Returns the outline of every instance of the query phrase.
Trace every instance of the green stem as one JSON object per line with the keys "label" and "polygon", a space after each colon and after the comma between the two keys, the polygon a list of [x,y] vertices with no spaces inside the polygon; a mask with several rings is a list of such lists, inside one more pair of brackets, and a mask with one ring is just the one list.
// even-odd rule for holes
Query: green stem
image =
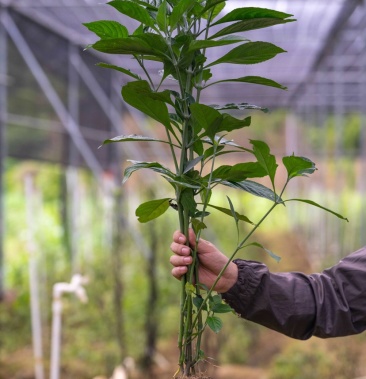
{"label": "green stem", "polygon": [[[197,89],[197,91],[196,102],[199,103],[202,89],[202,81],[203,71],[203,67],[202,65],[200,73],[199,86]],[[203,39],[207,40],[210,26],[211,20],[212,22],[213,10],[215,9],[212,9],[210,13],[210,15],[208,19],[205,34],[205,38]],[[203,55],[205,55],[206,49],[203,49],[202,52]]]}
{"label": "green stem", "polygon": [[198,317],[197,315],[202,312],[203,309],[208,299],[225,271],[238,252],[243,246],[246,242],[258,228],[274,209],[279,203],[275,202],[271,207],[261,219],[252,229],[236,248],[235,250],[229,258],[227,262],[221,270],[212,286],[209,290],[206,296],[197,312],[197,314],[193,320],[192,328],[196,325]]}
{"label": "green stem", "polygon": [[134,57],[137,61],[140,66],[143,70],[147,77],[153,90],[155,91],[155,88],[154,83],[145,67],[143,63],[143,60],[138,57],[137,55],[133,55]]}
{"label": "green stem", "polygon": [[171,152],[175,167],[177,173],[179,170],[179,168],[175,152],[173,146],[173,145],[170,134],[167,128],[166,127],[166,131],[170,147]]}
{"label": "green stem", "polygon": [[[183,342],[184,324],[184,312],[186,297],[186,278],[184,275],[181,281],[180,311],[180,319],[179,326],[178,343],[179,353],[180,351],[179,363],[180,369],[183,370],[184,360]],[[184,219],[183,210],[178,201],[178,210],[179,214],[180,230],[183,231],[184,229]],[[180,194],[177,190],[177,200],[179,199],[180,195]]]}

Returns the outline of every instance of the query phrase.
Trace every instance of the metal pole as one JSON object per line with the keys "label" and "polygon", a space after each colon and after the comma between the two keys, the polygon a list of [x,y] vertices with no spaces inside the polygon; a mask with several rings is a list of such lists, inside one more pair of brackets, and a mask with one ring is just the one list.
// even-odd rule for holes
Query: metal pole
{"label": "metal pole", "polygon": [[[70,43],[68,51],[69,56],[68,65],[68,103],[69,119],[70,127],[72,127],[72,123],[75,122],[79,125],[79,89],[80,83],[79,76],[75,69],[75,64],[78,65],[80,61],[78,51],[78,47]],[[78,158],[78,154],[77,150],[71,142],[69,153],[69,164],[73,165],[77,165]]]}
{"label": "metal pole", "polygon": [[42,336],[41,314],[40,309],[39,295],[38,280],[39,280],[37,258],[37,247],[35,241],[35,227],[34,218],[35,212],[34,205],[35,201],[34,184],[34,173],[30,172],[25,175],[25,184],[26,204],[28,231],[28,239],[29,267],[30,295],[31,315],[32,335],[34,359],[35,379],[44,379],[43,359]]}
{"label": "metal pole", "polygon": [[[7,147],[6,144],[6,134],[7,112],[7,35],[4,27],[0,23],[0,101],[0,302],[4,295],[4,241],[5,227],[4,194],[4,182],[5,164]],[[0,17],[4,9],[0,6]]]}
{"label": "metal pole", "polygon": [[[72,271],[74,274],[76,262],[80,220],[80,209],[79,205],[80,199],[78,187],[78,174],[77,170],[78,152],[71,140],[70,142],[69,159],[66,176],[67,178],[67,197],[68,205],[70,210],[68,223],[70,238],[70,248]],[[70,43],[69,48],[68,86],[68,108],[70,117],[69,122],[73,122],[73,120],[79,123],[79,76],[75,68],[75,64],[78,65],[79,60],[78,47]]]}

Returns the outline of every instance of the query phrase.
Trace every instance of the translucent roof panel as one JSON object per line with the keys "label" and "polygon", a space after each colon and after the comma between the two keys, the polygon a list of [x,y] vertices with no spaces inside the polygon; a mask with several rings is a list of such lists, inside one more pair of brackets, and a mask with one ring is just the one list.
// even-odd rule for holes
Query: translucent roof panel
{"label": "translucent roof panel", "polygon": [[[348,75],[341,75],[343,83],[350,76],[359,71],[359,67],[354,65],[364,48],[363,34],[354,31],[365,30],[365,6],[358,0],[229,0],[227,4],[227,9],[253,6],[274,9],[293,14],[296,22],[248,32],[244,35],[251,40],[272,42],[288,52],[279,55],[274,59],[254,66],[222,65],[214,71],[215,78],[219,79],[228,76],[237,77],[245,75],[257,75],[270,78],[288,87],[288,91],[284,91],[252,85],[223,84],[212,88],[204,94],[204,101],[212,103],[244,101],[271,107],[287,107],[301,101],[307,101],[311,104],[315,102],[304,94],[314,93],[314,86],[304,89],[304,85],[312,84],[318,79],[317,72],[327,72],[327,75],[320,78],[321,83],[334,83],[334,75],[328,74],[330,61],[323,60],[325,55],[331,56],[333,61],[340,61],[338,54],[346,55],[349,63],[341,69]],[[3,3],[77,44],[84,46],[95,41],[95,37],[81,23],[104,19],[117,20],[126,25],[131,33],[137,25],[134,21],[117,12],[114,8],[99,0],[0,0]],[[107,55],[99,55],[100,59],[138,70],[133,61],[126,57]],[[224,49],[211,49],[209,58],[214,59],[224,54]],[[152,70],[158,79],[158,72],[161,67],[152,65]]]}

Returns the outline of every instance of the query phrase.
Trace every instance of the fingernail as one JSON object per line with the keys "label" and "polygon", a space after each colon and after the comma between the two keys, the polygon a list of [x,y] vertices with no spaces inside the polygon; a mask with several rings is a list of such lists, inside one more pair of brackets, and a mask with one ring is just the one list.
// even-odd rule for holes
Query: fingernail
{"label": "fingernail", "polygon": [[183,247],[185,248],[182,248],[181,252],[184,254],[189,254],[190,253],[190,249],[187,247]]}
{"label": "fingernail", "polygon": [[183,243],[185,240],[186,239],[182,236],[180,236],[178,240],[178,241]]}

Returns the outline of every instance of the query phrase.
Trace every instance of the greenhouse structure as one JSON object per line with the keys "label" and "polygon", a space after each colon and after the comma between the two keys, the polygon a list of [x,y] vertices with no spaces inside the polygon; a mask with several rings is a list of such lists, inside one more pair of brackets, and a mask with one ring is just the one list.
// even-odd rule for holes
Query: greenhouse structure
{"label": "greenhouse structure", "polygon": [[[138,75],[144,72],[127,56],[99,53],[89,47],[97,38],[82,24],[100,20],[114,20],[124,24],[131,33],[138,25],[101,0],[0,0],[0,302],[7,303],[10,291],[16,286],[16,270],[12,269],[18,249],[27,246],[31,267],[33,261],[40,271],[27,274],[42,277],[38,285],[49,285],[48,290],[35,288],[45,299],[52,290],[52,275],[67,282],[71,279],[42,268],[43,258],[36,252],[47,234],[47,220],[37,226],[37,218],[49,196],[50,187],[56,188],[65,223],[59,225],[60,231],[73,267],[68,273],[76,274],[82,259],[92,265],[85,251],[115,249],[116,238],[130,240],[128,249],[154,265],[154,244],[169,251],[171,228],[166,241],[155,241],[152,230],[142,230],[134,220],[134,209],[137,195],[120,188],[127,159],[143,161],[167,160],[168,151],[159,145],[139,143],[110,144],[99,148],[105,140],[120,135],[152,135],[153,125],[144,115],[122,101],[121,88],[130,78],[115,70],[109,70],[96,65],[100,62],[118,66],[133,67]],[[286,90],[268,87],[224,82],[205,92],[202,101],[207,104],[248,103],[268,108],[270,113],[260,113],[261,133],[275,142],[275,154],[308,156],[318,162],[319,176],[305,179],[306,185],[292,188],[293,193],[304,191],[321,203],[348,217],[350,223],[344,223],[328,215],[320,216],[307,210],[288,210],[296,234],[301,234],[304,249],[318,270],[321,265],[331,264],[357,248],[366,245],[366,90],[366,0],[228,0],[228,10],[240,7],[256,7],[269,8],[294,15],[296,22],[250,31],[244,36],[251,40],[271,42],[287,51],[270,61],[246,66],[245,75],[268,77],[285,86]],[[36,184],[37,176],[44,164],[55,166],[63,184],[47,182]],[[153,175],[147,172],[133,188],[160,190]],[[242,66],[232,66],[213,70],[217,80],[227,77],[227,71],[234,77],[242,76]],[[18,180],[24,197],[18,210],[10,195]],[[120,321],[115,323],[120,346],[127,333],[122,332],[124,316],[121,310]],[[102,241],[97,249],[89,240],[88,232],[100,222],[100,229],[91,231]],[[15,227],[7,224],[16,217],[20,218],[18,236],[8,237]],[[160,73],[157,62],[151,61],[151,78],[158,81]],[[81,210],[83,202],[89,195],[89,206],[98,208],[98,214]],[[124,292],[126,285],[115,279],[115,297]],[[222,47],[209,55],[209,59],[217,59],[227,47]],[[157,287],[147,285],[152,299],[157,295]],[[0,319],[0,329],[6,339],[6,327]],[[80,258],[78,250],[83,243],[84,258]],[[123,257],[113,267],[123,267]],[[36,379],[43,379],[42,375],[36,369]],[[270,125],[275,118],[280,126]],[[47,323],[48,317],[44,315],[41,323]],[[122,347],[120,356],[128,354]],[[146,275],[154,279],[154,271]],[[4,345],[7,353],[13,349]]]}

